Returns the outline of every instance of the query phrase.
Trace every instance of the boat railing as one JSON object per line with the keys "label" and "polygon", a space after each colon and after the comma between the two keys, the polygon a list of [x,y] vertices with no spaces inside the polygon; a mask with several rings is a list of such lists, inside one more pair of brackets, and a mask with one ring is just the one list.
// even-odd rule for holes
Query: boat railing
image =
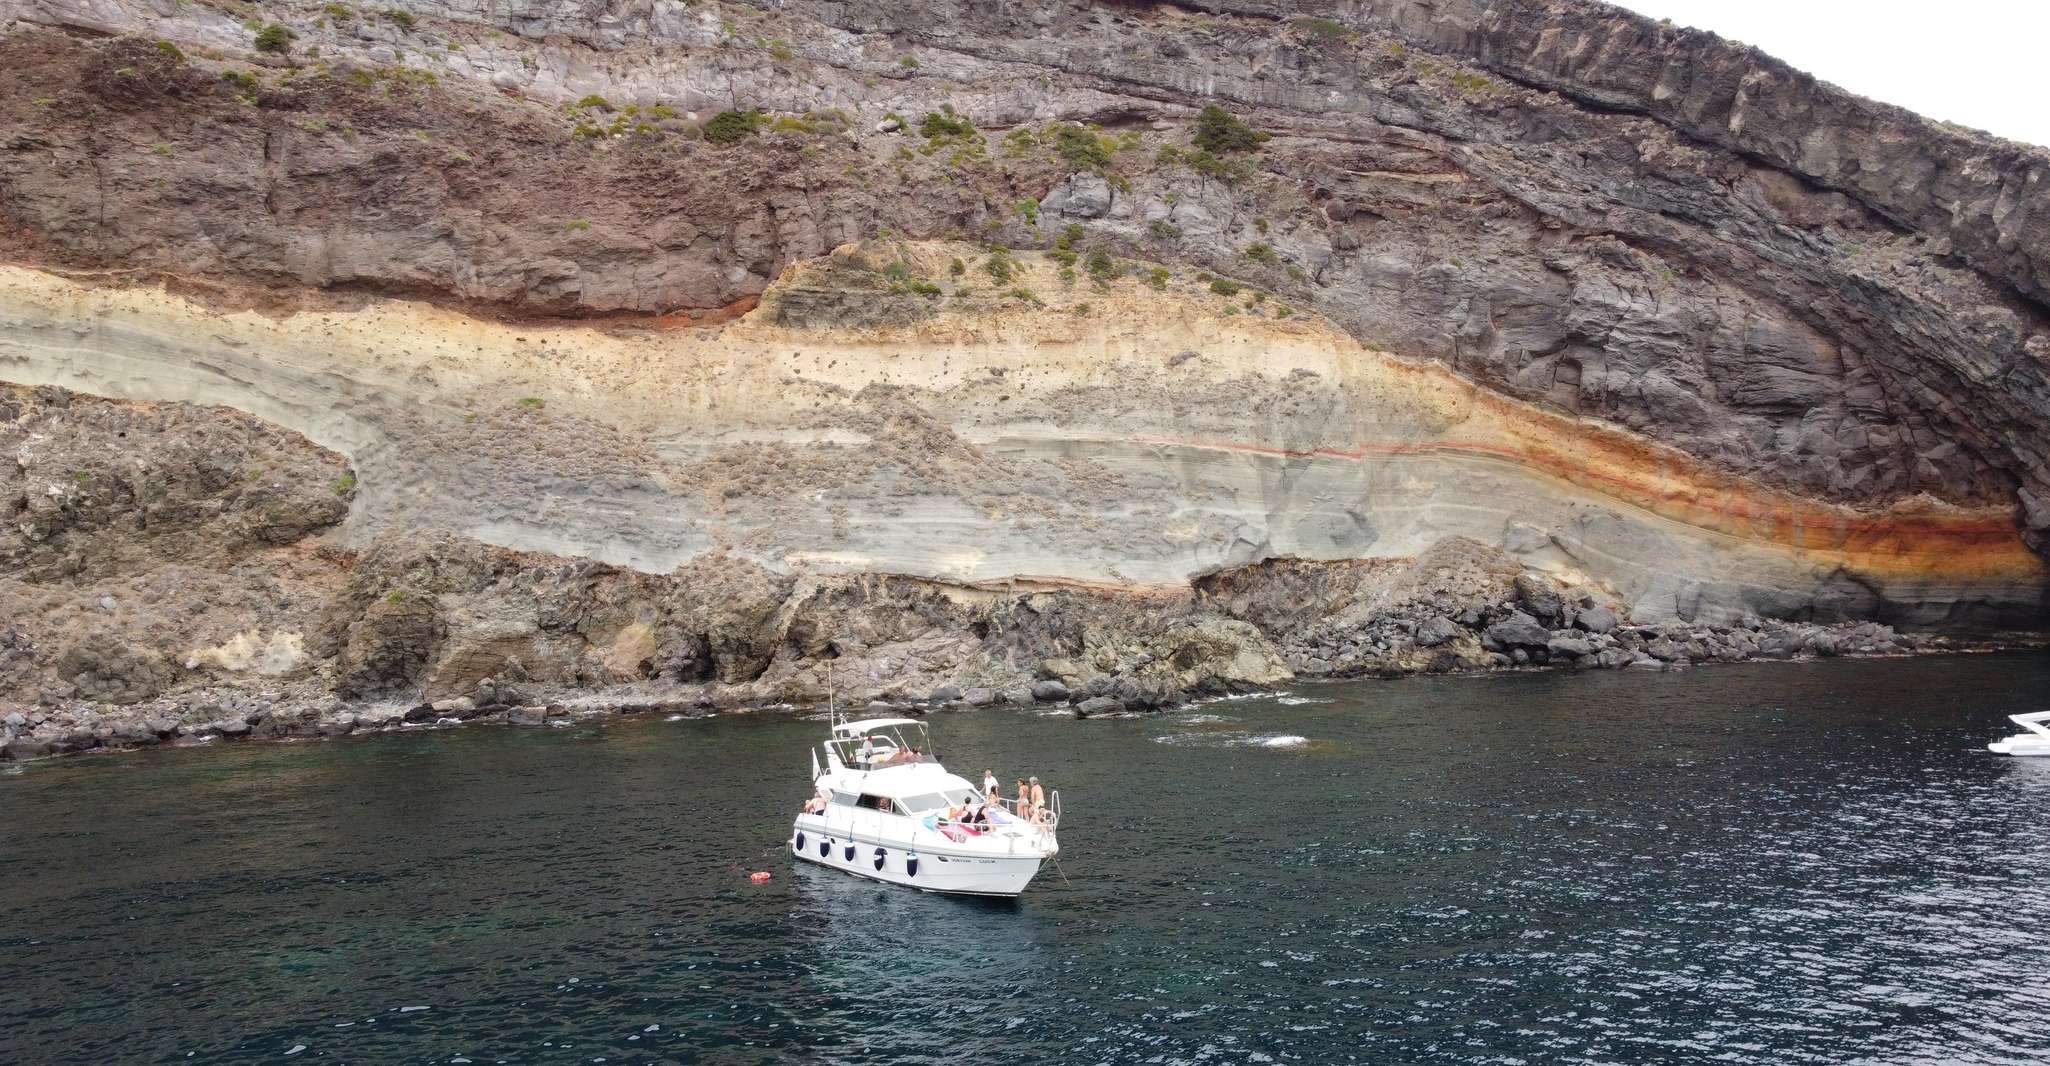
{"label": "boat railing", "polygon": [[940,761],[936,754],[928,750],[921,750],[916,758],[900,757],[912,749],[890,742],[871,745],[865,758],[862,749],[863,737],[827,739],[823,744],[840,766],[850,769],[873,770],[889,766]]}
{"label": "boat railing", "polygon": [[[1023,803],[1011,798],[997,797],[995,801],[996,806],[1021,823],[1050,830],[1058,829],[1061,811],[1060,793],[1056,790],[1048,794],[1048,802],[1042,807],[1035,809],[1028,803]],[[973,824],[965,820],[942,819],[936,823],[942,825],[966,825]],[[990,801],[983,799],[985,805]]]}

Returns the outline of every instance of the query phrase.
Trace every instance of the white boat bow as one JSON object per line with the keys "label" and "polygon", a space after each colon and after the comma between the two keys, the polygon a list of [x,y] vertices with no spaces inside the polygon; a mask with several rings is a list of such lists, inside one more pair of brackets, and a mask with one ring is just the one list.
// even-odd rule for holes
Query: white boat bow
{"label": "white boat bow", "polygon": [[2024,731],[1988,744],[1989,750],[1995,753],[2013,756],[2050,756],[2050,710],[2011,715],[2009,720],[2023,727]]}

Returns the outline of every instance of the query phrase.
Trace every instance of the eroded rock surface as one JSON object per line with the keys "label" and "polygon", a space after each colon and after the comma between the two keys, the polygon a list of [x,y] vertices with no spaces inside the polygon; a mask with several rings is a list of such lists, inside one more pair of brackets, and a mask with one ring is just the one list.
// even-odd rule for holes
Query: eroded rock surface
{"label": "eroded rock surface", "polygon": [[856,698],[896,703],[1062,703],[1105,714],[1309,676],[1387,676],[1521,665],[1654,669],[1708,661],[1905,650],[1940,632],[2042,624],[2050,517],[2050,154],[1849,97],[1750,49],[1580,0],[1409,0],[1372,4],[855,3],[498,5],[402,0],[387,13],[295,1],[261,11],[294,33],[283,52],[256,51],[247,9],[116,0],[13,0],[0,21],[0,380],[45,388],[0,391],[0,678],[15,682],[0,747],[16,756],[173,738],[338,733],[489,715],[545,726],[596,702],[715,707],[817,698],[830,674]]}

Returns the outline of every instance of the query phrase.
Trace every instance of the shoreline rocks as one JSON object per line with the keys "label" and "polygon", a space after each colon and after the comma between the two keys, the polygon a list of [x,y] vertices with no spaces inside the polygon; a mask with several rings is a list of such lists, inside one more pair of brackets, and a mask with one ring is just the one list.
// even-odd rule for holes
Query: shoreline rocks
{"label": "shoreline rocks", "polygon": [[[770,696],[754,686],[713,684],[677,689],[662,697],[588,693],[558,702],[480,707],[467,698],[414,705],[345,703],[309,687],[256,693],[209,691],[127,705],[103,703],[9,710],[0,715],[0,762],[25,762],[55,757],[240,740],[292,741],[492,723],[529,728],[656,712],[732,713],[823,706],[823,699],[795,703]],[[2046,638],[2035,634],[1971,641],[1898,634],[1875,622],[1823,625],[1763,622],[1755,629],[1664,626],[1627,627],[1610,647],[1586,638],[1553,635],[1542,648],[1520,645],[1524,660],[1495,652],[1479,667],[1433,672],[1470,676],[1502,671],[1617,669],[1658,672],[1729,663],[1807,661],[1836,657],[1885,658],[1915,655],[1981,653],[2043,646]],[[1034,685],[995,695],[985,702],[953,697],[958,686],[943,685],[929,695],[868,703],[868,714],[921,716],[942,709],[965,711],[994,707],[1065,706],[1077,719],[1171,710],[1203,697],[1198,692],[1155,702],[1128,703],[1111,695],[1068,692],[1055,680]],[[1301,676],[1312,681],[1399,679],[1419,672],[1379,671]],[[1286,685],[1248,691],[1286,691]]]}

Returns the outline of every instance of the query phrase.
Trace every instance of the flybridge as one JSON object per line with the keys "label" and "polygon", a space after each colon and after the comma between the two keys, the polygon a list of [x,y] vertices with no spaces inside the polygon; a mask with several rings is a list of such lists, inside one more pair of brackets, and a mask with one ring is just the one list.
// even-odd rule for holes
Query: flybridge
{"label": "flybridge", "polygon": [[[929,731],[924,722],[905,718],[865,720],[834,725],[831,737],[823,746],[827,754],[827,768],[831,771],[854,769],[867,771],[902,765],[937,761],[930,747]],[[818,776],[815,759],[814,776]]]}

